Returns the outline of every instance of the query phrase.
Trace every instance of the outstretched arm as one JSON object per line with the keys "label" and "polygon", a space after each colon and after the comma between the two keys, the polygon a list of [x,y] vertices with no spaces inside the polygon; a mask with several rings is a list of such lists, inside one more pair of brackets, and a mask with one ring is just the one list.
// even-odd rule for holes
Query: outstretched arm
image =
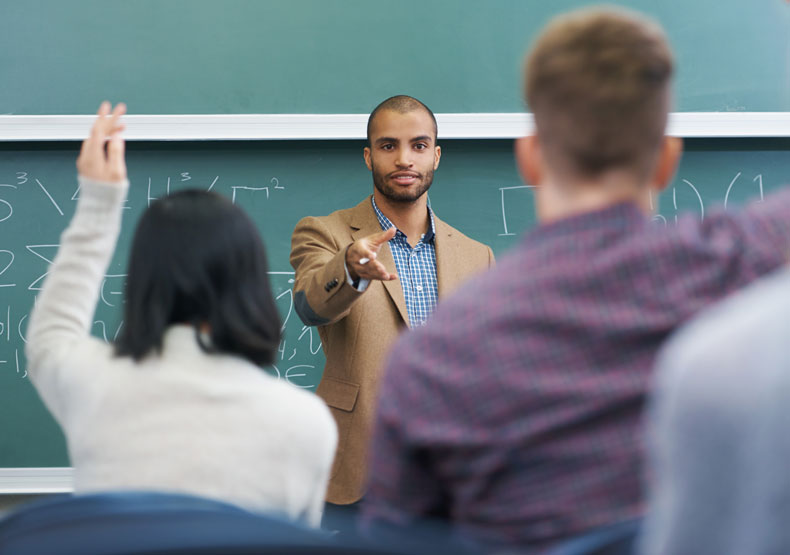
{"label": "outstretched arm", "polygon": [[114,250],[121,223],[121,207],[128,185],[124,155],[124,142],[120,136],[123,126],[119,120],[126,107],[119,103],[111,113],[109,103],[105,102],[101,106],[89,137],[83,143],[77,164],[81,189],[75,215],[61,237],[61,246],[47,277],[32,313],[28,329],[26,350],[29,374],[37,386],[45,379],[56,379],[59,368],[71,350],[77,348],[80,339],[88,337],[101,283]]}
{"label": "outstretched arm", "polygon": [[[388,273],[384,267],[376,258],[383,245],[395,235],[395,228],[377,233],[348,244],[340,244],[319,218],[308,217],[303,219],[297,225],[292,236],[291,265],[295,268],[294,306],[302,321],[308,325],[323,325],[335,322],[346,316],[356,300],[360,298],[366,287],[366,282],[373,280],[387,281],[397,279],[396,275]],[[348,276],[357,285],[348,282]]]}

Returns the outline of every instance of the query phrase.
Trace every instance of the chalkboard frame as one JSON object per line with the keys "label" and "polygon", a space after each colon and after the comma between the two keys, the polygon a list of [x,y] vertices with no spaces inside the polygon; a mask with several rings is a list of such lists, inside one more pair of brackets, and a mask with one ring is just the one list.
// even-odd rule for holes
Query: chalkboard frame
{"label": "chalkboard frame", "polygon": [[[332,139],[345,140],[364,139],[368,114],[207,114],[179,115],[126,115],[126,140],[166,140],[179,141],[202,140],[275,140]],[[669,119],[668,135],[689,138],[790,137],[790,112],[672,112]],[[510,139],[530,134],[534,126],[532,115],[528,113],[441,113],[436,115],[441,139]],[[95,116],[91,115],[2,115],[0,119],[0,141],[62,141],[81,140],[86,136]]]}

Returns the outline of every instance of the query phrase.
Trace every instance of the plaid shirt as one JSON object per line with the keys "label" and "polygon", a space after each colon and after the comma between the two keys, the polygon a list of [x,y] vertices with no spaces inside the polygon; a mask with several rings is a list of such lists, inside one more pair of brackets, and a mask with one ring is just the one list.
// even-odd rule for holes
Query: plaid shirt
{"label": "plaid shirt", "polygon": [[[436,306],[438,295],[438,284],[436,271],[435,236],[435,228],[432,210],[428,207],[430,226],[428,232],[422,235],[420,240],[413,249],[408,242],[405,234],[398,230],[389,244],[395,263],[397,273],[404,295],[411,328],[423,325]],[[394,225],[378,208],[373,197],[371,196],[372,205],[382,230],[387,230]]]}
{"label": "plaid shirt", "polygon": [[408,523],[411,515],[449,518],[460,532],[483,543],[540,549],[601,526],[638,516],[643,512],[641,413],[656,351],[670,333],[702,308],[788,261],[790,254],[790,190],[785,190],[739,212],[714,211],[701,222],[694,217],[681,218],[676,228],[654,226],[633,204],[621,204],[593,213],[582,214],[536,228],[492,271],[466,285],[438,307],[429,325],[403,335],[394,346],[383,380],[371,454],[370,485],[363,509],[363,526]]}

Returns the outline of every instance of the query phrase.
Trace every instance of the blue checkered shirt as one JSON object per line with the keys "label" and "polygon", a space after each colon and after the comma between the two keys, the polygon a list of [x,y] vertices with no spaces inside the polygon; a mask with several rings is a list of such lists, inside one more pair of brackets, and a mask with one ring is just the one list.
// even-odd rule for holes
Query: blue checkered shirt
{"label": "blue checkered shirt", "polygon": [[[427,233],[423,234],[414,248],[409,245],[406,235],[398,230],[394,238],[389,241],[390,248],[394,258],[397,274],[404,294],[409,320],[410,327],[422,326],[433,311],[436,305],[438,296],[438,284],[436,270],[435,237],[435,226],[432,211],[428,206],[430,228]],[[382,230],[387,230],[394,225],[378,208],[373,197],[371,196],[372,205]]]}

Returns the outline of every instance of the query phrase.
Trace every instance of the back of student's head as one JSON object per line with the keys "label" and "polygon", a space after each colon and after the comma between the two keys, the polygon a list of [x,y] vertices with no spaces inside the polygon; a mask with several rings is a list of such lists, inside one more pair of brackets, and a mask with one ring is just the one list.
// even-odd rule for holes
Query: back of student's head
{"label": "back of student's head", "polygon": [[204,351],[239,355],[257,364],[270,364],[280,339],[280,322],[269,284],[264,246],[255,226],[242,210],[218,194],[197,190],[184,190],[157,200],[143,213],[136,230],[129,260],[123,325],[115,344],[116,354],[139,360],[151,353],[161,351],[165,331],[172,324],[191,324]]}
{"label": "back of student's head", "polygon": [[656,158],[665,130],[671,99],[672,54],[660,26],[632,12],[612,9],[584,9],[557,18],[550,23],[533,45],[526,64],[526,100],[534,116],[538,137],[547,162],[556,172],[584,178],[594,178],[610,170],[625,170],[645,178]]}

